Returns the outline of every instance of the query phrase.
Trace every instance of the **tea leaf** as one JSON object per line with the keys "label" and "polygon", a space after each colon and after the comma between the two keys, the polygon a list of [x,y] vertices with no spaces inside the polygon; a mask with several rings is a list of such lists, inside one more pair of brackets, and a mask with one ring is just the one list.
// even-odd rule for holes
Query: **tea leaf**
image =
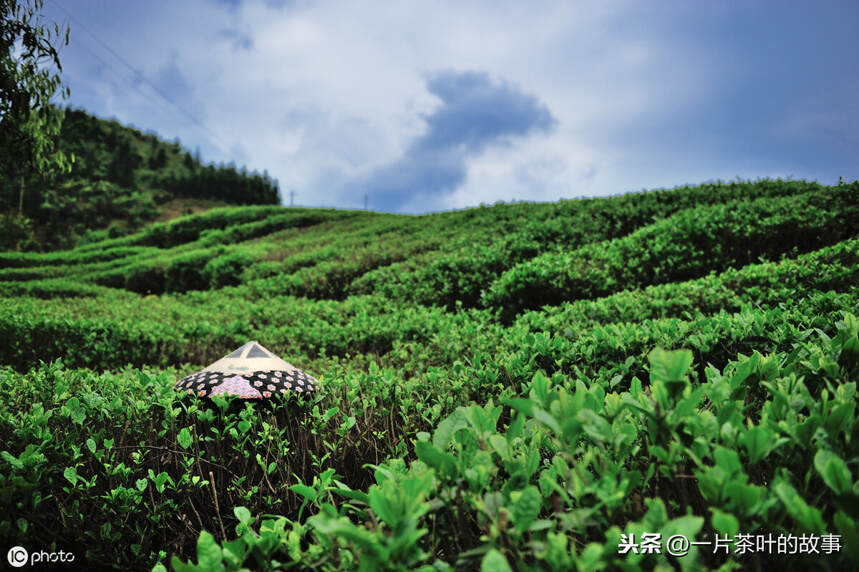
{"label": "tea leaf", "polygon": [[179,432],[177,440],[180,446],[184,449],[188,449],[192,445],[193,441],[191,434],[187,427],[185,427]]}
{"label": "tea leaf", "polygon": [[496,549],[492,549],[486,553],[481,562],[481,572],[513,572],[506,558]]}

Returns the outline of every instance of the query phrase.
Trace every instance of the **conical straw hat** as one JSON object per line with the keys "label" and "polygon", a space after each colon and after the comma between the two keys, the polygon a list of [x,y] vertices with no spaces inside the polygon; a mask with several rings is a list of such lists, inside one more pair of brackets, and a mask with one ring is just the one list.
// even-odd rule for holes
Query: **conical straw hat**
{"label": "conical straw hat", "polygon": [[255,341],[251,341],[203,369],[180,380],[176,385],[177,390],[209,397],[213,395],[236,395],[243,398],[266,398],[290,392],[309,393],[316,390],[317,380],[275,355]]}

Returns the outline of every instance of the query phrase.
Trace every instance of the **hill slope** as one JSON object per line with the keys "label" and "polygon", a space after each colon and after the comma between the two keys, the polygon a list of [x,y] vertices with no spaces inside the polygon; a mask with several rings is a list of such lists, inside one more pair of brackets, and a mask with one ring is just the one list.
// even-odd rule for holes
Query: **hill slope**
{"label": "hill slope", "polygon": [[[765,181],[712,185],[547,204],[514,204],[419,216],[264,206],[220,208],[58,253],[0,253],[0,479],[0,535],[21,542],[68,547],[92,564],[149,567],[159,561],[183,570],[181,560],[222,561],[227,569],[263,567],[272,560],[327,569],[419,567],[579,569],[672,566],[714,570],[728,561],[768,568],[841,569],[859,564],[857,384],[859,371],[859,182],[829,187],[803,181]],[[305,401],[291,399],[277,405],[206,403],[176,394],[174,380],[254,339],[321,380],[323,392]],[[665,554],[620,553],[619,545],[639,540],[645,531],[712,542],[715,534],[732,540],[730,553],[694,548],[681,560]],[[738,534],[811,535],[832,554],[735,553]]]}
{"label": "hill slope", "polygon": [[[130,232],[168,212],[183,208],[186,201],[189,208],[220,205],[280,204],[278,185],[267,174],[249,173],[232,165],[206,165],[175,141],[167,142],[154,135],[71,108],[66,110],[58,148],[74,158],[71,172],[46,178],[34,177],[25,182],[23,211],[30,222],[13,220],[7,214],[6,226],[18,228],[18,232],[6,232],[0,243],[0,248],[54,248],[73,245],[84,235],[89,242],[107,236],[118,236]],[[16,213],[19,205],[20,181],[0,176],[0,213]]]}

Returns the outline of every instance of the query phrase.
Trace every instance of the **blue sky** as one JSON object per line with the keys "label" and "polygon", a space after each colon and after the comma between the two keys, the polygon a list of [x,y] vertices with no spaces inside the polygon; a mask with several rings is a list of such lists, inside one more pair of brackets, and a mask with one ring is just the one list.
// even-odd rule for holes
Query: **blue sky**
{"label": "blue sky", "polygon": [[825,183],[859,179],[859,38],[855,33],[859,9],[857,2],[551,2],[315,2],[276,0],[143,0],[47,0],[45,15],[71,27],[71,43],[60,53],[71,104],[200,149],[204,160],[232,162],[268,172],[279,179],[284,197],[294,189],[296,205],[362,207],[366,193],[371,209],[417,213],[514,200],[549,201],[580,196],[598,196],[721,179],[772,177],[813,179]]}

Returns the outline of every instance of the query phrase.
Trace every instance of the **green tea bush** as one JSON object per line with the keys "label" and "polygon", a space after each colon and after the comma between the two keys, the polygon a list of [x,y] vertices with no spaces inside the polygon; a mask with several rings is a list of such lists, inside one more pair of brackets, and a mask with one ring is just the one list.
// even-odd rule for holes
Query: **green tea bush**
{"label": "green tea bush", "polygon": [[59,278],[26,281],[20,282],[0,282],[0,297],[7,297],[22,296],[49,299],[60,297],[66,298],[83,297],[95,297],[112,292],[108,288],[84,282],[80,282]]}
{"label": "green tea bush", "polygon": [[164,223],[155,224],[147,230],[130,238],[134,241],[144,245],[166,248],[172,247],[182,244],[196,241],[205,230],[222,229],[232,225],[245,223],[265,218],[280,211],[279,207],[267,206],[250,207],[213,209],[204,213],[185,217]]}
{"label": "green tea bush", "polygon": [[722,311],[738,311],[744,305],[772,308],[784,303],[804,298],[814,291],[844,291],[855,285],[859,263],[859,240],[851,239],[792,259],[749,265],[688,281],[648,286],[642,289],[625,290],[603,298],[577,301],[526,313],[517,318],[516,323],[535,331],[564,332],[566,336],[595,325],[618,322],[638,322],[645,319],[673,317],[682,318],[697,312],[707,315]]}
{"label": "green tea bush", "polygon": [[[550,204],[511,204],[420,216],[261,207],[220,209],[63,252],[0,254],[0,535],[10,546],[73,551],[82,567],[161,570],[266,569],[372,570],[849,569],[857,567],[856,383],[859,379],[859,261],[856,182],[827,188],[812,182],[766,181],[726,183]],[[203,400],[175,392],[175,381],[254,339],[320,380],[320,393],[274,401]],[[705,542],[743,534],[815,536],[820,554],[713,553],[711,545],[693,545],[685,557],[627,551],[647,532]]]}
{"label": "green tea bush", "polygon": [[[246,507],[235,507],[235,539],[219,543],[205,530],[197,539],[198,566],[276,568],[278,562],[325,569],[439,570],[452,568],[590,570],[598,568],[672,567],[676,563],[686,570],[724,566],[820,566],[821,556],[765,554],[729,555],[695,547],[676,561],[663,553],[621,552],[624,543],[654,531],[712,545],[716,536],[735,542],[739,534],[758,533],[857,538],[855,503],[859,494],[859,481],[847,461],[858,453],[853,438],[857,383],[843,381],[859,375],[859,320],[846,313],[836,336],[808,340],[791,353],[741,356],[720,370],[709,366],[702,377],[692,373],[693,353],[655,349],[649,353],[648,384],[636,378],[628,391],[617,391],[581,378],[573,388],[559,387],[541,373],[533,375],[526,397],[502,397],[500,402],[459,407],[430,432],[419,432],[412,441],[416,458],[408,464],[397,458],[373,465],[375,484],[356,491],[329,469],[310,484],[291,487],[304,500],[297,516],[265,517],[259,525]],[[835,568],[856,564],[859,552],[851,549],[832,554],[825,562]],[[174,570],[199,569],[173,556]]]}
{"label": "green tea bush", "polygon": [[249,254],[247,250],[233,250],[228,253],[209,259],[203,268],[201,274],[207,280],[209,287],[216,288],[238,285],[242,274],[247,267],[253,262],[253,257]]}
{"label": "green tea bush", "polygon": [[113,260],[139,254],[152,252],[150,248],[138,246],[121,246],[102,250],[85,252],[67,251],[52,253],[16,253],[4,252],[0,253],[0,268],[14,268],[40,266],[51,266],[59,264],[81,264]]}
{"label": "green tea bush", "polygon": [[165,292],[167,287],[166,265],[163,261],[158,260],[145,263],[138,263],[129,268],[122,268],[107,272],[101,274],[95,281],[100,284],[117,288],[121,288],[142,294],[159,294]]}
{"label": "green tea bush", "polygon": [[286,212],[269,216],[263,220],[228,226],[222,230],[204,230],[200,235],[201,243],[205,245],[222,245],[245,241],[254,238],[268,235],[281,230],[293,228],[302,228],[343,218],[368,215],[359,211],[330,211],[316,210],[309,212],[302,208],[298,213],[289,212],[293,209],[284,209]]}
{"label": "green tea bush", "polygon": [[555,305],[563,301],[602,296],[621,290],[655,284],[686,280],[717,270],[753,263],[761,257],[775,257],[790,252],[806,252],[850,237],[859,223],[859,186],[841,189],[837,188],[779,199],[760,199],[687,210],[619,239],[586,246],[568,253],[549,253],[517,266],[503,275],[487,290],[484,303],[488,306],[501,308],[508,319],[525,309],[533,309],[543,305]]}
{"label": "green tea bush", "polygon": [[[506,213],[462,237],[452,245],[446,245],[448,252],[409,260],[372,271],[354,281],[349,291],[353,293],[374,293],[395,299],[430,305],[443,305],[449,309],[480,306],[482,293],[505,271],[539,254],[578,247],[587,244],[624,236],[659,219],[696,206],[720,204],[733,201],[790,196],[823,189],[819,184],[800,181],[775,181],[763,180],[752,183],[717,183],[671,190],[625,195],[608,199],[583,199],[547,205],[512,205],[504,209],[487,209]],[[514,207],[520,216],[512,215]]]}
{"label": "green tea bush", "polygon": [[209,282],[203,270],[215,254],[210,250],[195,250],[175,257],[170,260],[165,269],[165,291],[179,291],[196,290],[208,288]]}

